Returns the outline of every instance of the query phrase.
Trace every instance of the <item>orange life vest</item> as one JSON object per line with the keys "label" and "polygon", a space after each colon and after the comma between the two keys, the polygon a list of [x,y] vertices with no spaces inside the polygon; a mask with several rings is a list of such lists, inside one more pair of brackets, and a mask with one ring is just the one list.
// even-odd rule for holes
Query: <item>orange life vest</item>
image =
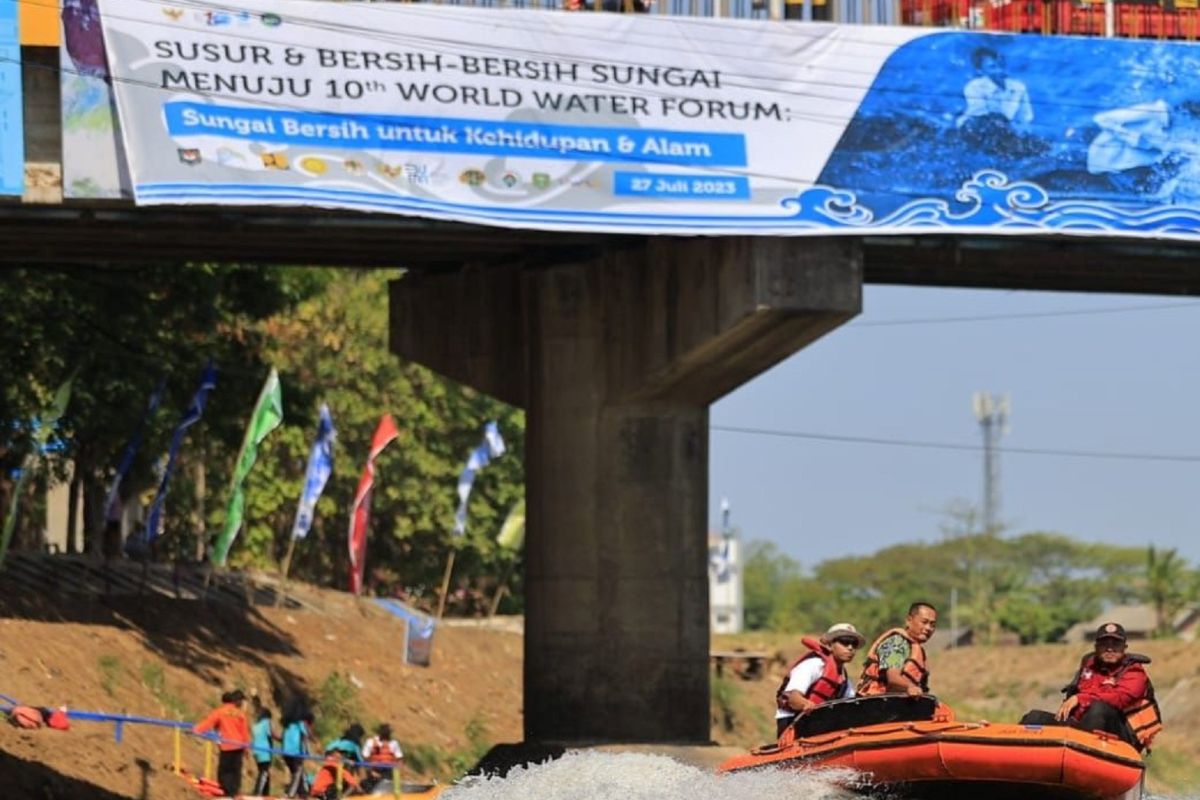
{"label": "orange life vest", "polygon": [[[1154,738],[1164,727],[1151,680],[1147,672],[1147,690],[1144,696],[1136,700],[1122,712],[1142,750],[1148,750]],[[1069,696],[1078,692],[1078,686],[1082,673],[1086,670],[1093,669],[1095,664],[1095,655],[1090,653],[1084,656],[1072,681],[1064,690]],[[1140,654],[1128,653],[1123,663],[1112,676],[1115,680],[1133,664],[1150,664],[1152,659]]]}
{"label": "orange life vest", "polygon": [[384,740],[380,737],[375,737],[367,742],[372,745],[370,756],[363,759],[372,764],[378,764],[389,765],[394,763],[398,760],[389,740]]}
{"label": "orange life vest", "polygon": [[910,643],[910,653],[902,668],[902,674],[919,686],[924,692],[928,692],[929,671],[926,664],[926,658],[923,646],[912,637],[905,629],[896,628],[886,631],[877,638],[868,651],[862,673],[856,691],[859,696],[868,696],[888,693],[886,677],[880,667],[878,648],[884,640],[894,635],[900,635]]}
{"label": "orange life vest", "polygon": [[801,663],[812,658],[818,658],[822,660],[824,667],[822,674],[809,688],[804,696],[806,700],[818,704],[840,697],[846,689],[848,678],[843,667],[833,658],[830,649],[816,639],[805,637],[801,642],[810,650],[791,664],[776,693],[777,708],[786,711],[795,711],[789,705],[785,691],[792,671]]}
{"label": "orange life vest", "polygon": [[41,728],[45,721],[44,716],[40,709],[32,707],[17,705],[12,708],[9,712],[11,722],[18,727],[28,729],[34,729]]}

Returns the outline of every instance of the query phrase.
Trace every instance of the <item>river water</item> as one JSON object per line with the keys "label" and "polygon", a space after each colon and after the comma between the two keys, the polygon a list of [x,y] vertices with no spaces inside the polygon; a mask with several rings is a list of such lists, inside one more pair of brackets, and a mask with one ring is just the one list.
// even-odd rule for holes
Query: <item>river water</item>
{"label": "river water", "polygon": [[[723,775],[681,763],[665,756],[636,753],[613,753],[582,751],[569,753],[554,761],[514,769],[504,778],[480,779],[470,784],[457,786],[442,795],[445,800],[845,800],[862,797],[844,790],[836,781],[851,778],[852,773],[833,771],[810,773],[790,771],[764,771]],[[1186,800],[1182,798],[1153,797],[1148,795],[1146,800]],[[1024,800],[1016,795],[1012,800]]]}

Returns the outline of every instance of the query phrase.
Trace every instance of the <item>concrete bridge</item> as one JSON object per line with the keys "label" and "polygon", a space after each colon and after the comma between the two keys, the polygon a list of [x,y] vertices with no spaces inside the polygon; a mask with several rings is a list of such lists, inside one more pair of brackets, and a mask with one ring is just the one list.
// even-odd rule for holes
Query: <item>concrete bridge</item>
{"label": "concrete bridge", "polygon": [[709,405],[724,394],[854,317],[860,311],[862,283],[1174,294],[1200,294],[1200,250],[1193,246],[1111,239],[920,236],[808,238],[628,236],[507,230],[383,215],[248,208],[136,208],[129,203],[61,201],[57,49],[27,47],[23,50],[29,191],[23,202],[0,205],[0,259],[9,264],[114,264],[192,260],[406,267],[410,272],[390,288],[392,350],[527,411],[527,497],[525,726],[527,740],[544,741],[705,742],[709,735],[708,621],[706,523]]}

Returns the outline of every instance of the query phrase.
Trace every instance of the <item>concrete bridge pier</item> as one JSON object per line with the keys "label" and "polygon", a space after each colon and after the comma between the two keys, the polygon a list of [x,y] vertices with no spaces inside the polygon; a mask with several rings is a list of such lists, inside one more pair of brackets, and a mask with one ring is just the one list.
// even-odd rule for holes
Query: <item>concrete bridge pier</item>
{"label": "concrete bridge pier", "polygon": [[527,535],[524,712],[527,742],[708,742],[709,732],[707,527],[708,407],[714,400],[857,314],[861,308],[862,258],[857,239],[788,240],[748,237],[683,240],[653,237],[549,267],[533,261],[486,267],[467,265],[451,273],[412,273],[390,286],[392,351],[526,410]]}

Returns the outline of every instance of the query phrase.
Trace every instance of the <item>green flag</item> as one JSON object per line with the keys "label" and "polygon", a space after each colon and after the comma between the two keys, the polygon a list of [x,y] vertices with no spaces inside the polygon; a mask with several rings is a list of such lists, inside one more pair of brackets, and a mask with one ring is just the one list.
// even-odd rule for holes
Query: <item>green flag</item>
{"label": "green flag", "polygon": [[242,525],[245,500],[242,485],[256,459],[258,446],[270,432],[280,425],[283,416],[281,390],[277,372],[273,367],[257,400],[236,464],[231,483],[230,496],[224,527],[211,556],[213,565],[221,566],[225,564],[230,548]]}
{"label": "green flag", "polygon": [[51,403],[41,418],[32,438],[32,447],[25,459],[18,479],[13,488],[9,506],[0,535],[0,567],[4,561],[17,518],[19,501],[30,474],[36,465],[37,460],[53,432],[59,419],[64,413],[69,401],[74,377],[74,373],[58,388]]}
{"label": "green flag", "polygon": [[525,533],[525,502],[523,498],[513,506],[503,524],[497,537],[497,542],[500,546],[513,551],[517,551],[522,547]]}

